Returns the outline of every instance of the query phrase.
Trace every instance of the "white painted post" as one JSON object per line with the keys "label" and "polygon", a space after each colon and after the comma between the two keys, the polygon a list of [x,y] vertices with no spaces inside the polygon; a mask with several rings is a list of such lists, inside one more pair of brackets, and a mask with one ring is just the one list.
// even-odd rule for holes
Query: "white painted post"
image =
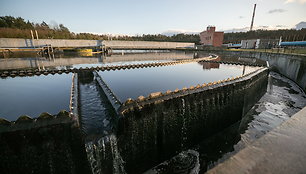
{"label": "white painted post", "polygon": [[31,30],[30,29],[32,40],[34,40],[33,31]]}
{"label": "white painted post", "polygon": [[35,31],[37,40],[40,39],[38,37],[38,33],[36,29]]}
{"label": "white painted post", "polygon": [[34,31],[30,30],[31,32],[31,36],[32,38],[31,43],[32,41],[32,45],[35,49],[34,38],[33,32]]}

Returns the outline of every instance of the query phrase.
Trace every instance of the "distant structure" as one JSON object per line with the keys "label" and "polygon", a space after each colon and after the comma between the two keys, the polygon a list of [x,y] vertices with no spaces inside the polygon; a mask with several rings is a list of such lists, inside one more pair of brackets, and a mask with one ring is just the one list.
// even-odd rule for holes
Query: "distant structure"
{"label": "distant structure", "polygon": [[254,4],[254,6],[252,18],[250,29],[251,32],[253,28],[253,26],[254,20],[256,7],[256,4]]}
{"label": "distant structure", "polygon": [[209,46],[220,47],[222,46],[224,36],[224,32],[217,32],[215,31],[216,27],[212,26],[208,26],[206,31],[201,32],[200,35],[201,44]]}
{"label": "distant structure", "polygon": [[277,39],[250,39],[248,40],[241,40],[241,44],[240,44],[242,49],[270,49],[278,46],[279,45],[279,41],[281,40]]}

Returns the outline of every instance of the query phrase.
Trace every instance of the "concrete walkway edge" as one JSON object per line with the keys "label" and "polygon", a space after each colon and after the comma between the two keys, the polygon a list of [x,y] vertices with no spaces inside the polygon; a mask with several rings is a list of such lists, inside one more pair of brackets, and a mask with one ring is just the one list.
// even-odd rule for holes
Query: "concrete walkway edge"
{"label": "concrete walkway edge", "polygon": [[233,156],[224,162],[219,164],[215,167],[207,172],[209,174],[259,174],[263,173],[280,174],[299,174],[306,173],[306,107],[305,107],[297,113],[293,115],[290,119],[286,121],[274,129],[270,132],[260,138],[250,145],[243,149]]}

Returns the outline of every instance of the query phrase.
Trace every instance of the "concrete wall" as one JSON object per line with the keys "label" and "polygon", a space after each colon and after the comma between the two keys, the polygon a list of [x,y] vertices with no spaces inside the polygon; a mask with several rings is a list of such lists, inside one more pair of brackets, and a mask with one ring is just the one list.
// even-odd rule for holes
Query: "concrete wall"
{"label": "concrete wall", "polygon": [[41,39],[37,40],[27,39],[4,38],[0,38],[0,48],[24,48],[31,47],[31,48],[35,47],[39,47],[44,46],[48,44],[50,44],[54,47],[94,47],[103,45],[101,40],[79,40],[59,39]]}
{"label": "concrete wall", "polygon": [[110,47],[114,49],[123,49],[127,48],[132,49],[161,49],[159,48],[166,49],[187,48],[194,48],[194,43],[173,42],[162,42],[144,41],[120,41],[114,40],[112,41],[103,41],[103,43],[106,47]]}
{"label": "concrete wall", "polygon": [[140,41],[119,41],[115,40],[111,41],[93,40],[79,40],[57,39],[41,39],[37,40],[27,39],[3,38],[0,38],[0,48],[21,48],[45,46],[45,45],[50,44],[54,47],[92,47],[101,46],[103,41],[103,45],[116,49],[120,48],[123,49],[155,49],[169,49],[184,48],[189,47],[193,48],[195,44],[193,43],[171,42],[162,42]]}
{"label": "concrete wall", "polygon": [[280,73],[285,76],[294,81],[306,92],[306,56],[277,53],[254,52],[245,51],[222,51],[222,53],[226,56],[230,55],[235,56],[242,57],[257,58],[266,61],[268,61],[271,68],[275,71]]}
{"label": "concrete wall", "polygon": [[252,144],[248,144],[245,148],[224,162],[219,164],[215,167],[207,172],[209,174],[257,174],[261,173],[278,174],[285,174],[292,173],[294,174],[305,173],[306,169],[305,163],[306,159],[306,150],[305,146],[306,138],[305,134],[306,128],[306,107],[305,107],[282,124],[266,134]]}
{"label": "concrete wall", "polygon": [[68,112],[62,112],[55,116],[41,116],[36,119],[32,119],[27,117],[22,116],[15,122],[9,122],[0,119],[0,173],[8,173],[12,174],[27,173],[45,173],[60,174],[64,173],[71,174],[87,174],[91,173],[87,159],[87,158],[80,129],[70,117]]}

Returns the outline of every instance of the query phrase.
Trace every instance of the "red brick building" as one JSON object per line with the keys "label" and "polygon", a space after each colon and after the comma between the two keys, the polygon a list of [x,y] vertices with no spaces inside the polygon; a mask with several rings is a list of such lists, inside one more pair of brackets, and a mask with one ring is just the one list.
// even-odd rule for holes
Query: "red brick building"
{"label": "red brick building", "polygon": [[201,44],[206,45],[217,47],[219,47],[223,44],[224,32],[217,32],[215,31],[216,27],[212,26],[208,26],[207,29],[207,31],[204,31],[200,33],[200,39]]}

